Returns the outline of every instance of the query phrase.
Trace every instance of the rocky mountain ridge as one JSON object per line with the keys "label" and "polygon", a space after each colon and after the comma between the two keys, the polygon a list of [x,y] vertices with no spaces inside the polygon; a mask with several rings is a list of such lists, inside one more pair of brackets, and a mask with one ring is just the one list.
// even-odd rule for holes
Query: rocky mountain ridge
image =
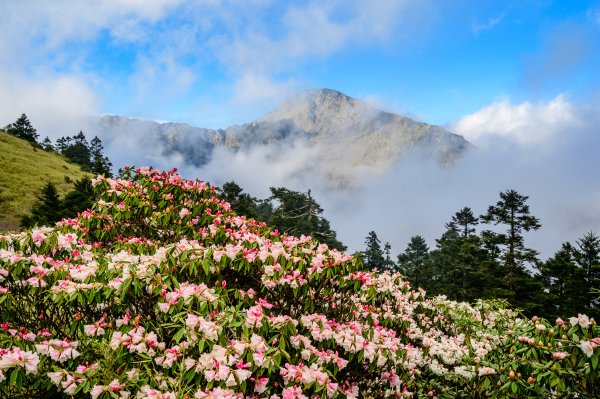
{"label": "rocky mountain ridge", "polygon": [[375,173],[385,170],[398,160],[409,155],[425,159],[433,159],[442,165],[450,165],[461,157],[471,146],[462,136],[451,133],[440,127],[419,122],[409,118],[376,109],[361,101],[334,90],[326,89],[316,89],[303,92],[287,100],[276,109],[256,121],[223,129],[206,129],[179,123],[162,123],[132,119],[118,116],[106,116],[101,118],[98,125],[101,137],[118,136],[131,131],[142,131],[145,137],[160,143],[161,156],[182,157],[186,164],[201,167],[210,162],[217,148],[223,147],[235,152],[251,150],[261,146],[269,146],[269,156],[276,157],[279,151],[294,146],[302,147],[311,161],[301,173],[318,173],[326,177],[336,186],[345,185],[354,168],[363,168]]}

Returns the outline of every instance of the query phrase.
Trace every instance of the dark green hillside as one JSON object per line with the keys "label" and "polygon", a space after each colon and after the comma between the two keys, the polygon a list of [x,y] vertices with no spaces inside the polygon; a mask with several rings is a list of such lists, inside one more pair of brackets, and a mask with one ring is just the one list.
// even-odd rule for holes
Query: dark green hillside
{"label": "dark green hillside", "polygon": [[63,195],[73,189],[73,182],[91,174],[82,171],[80,167],[65,160],[63,156],[34,147],[31,143],[0,131],[0,231],[17,229],[19,225],[19,218],[21,214],[27,213],[35,201],[38,194],[46,182],[51,182],[55,184],[60,194]]}

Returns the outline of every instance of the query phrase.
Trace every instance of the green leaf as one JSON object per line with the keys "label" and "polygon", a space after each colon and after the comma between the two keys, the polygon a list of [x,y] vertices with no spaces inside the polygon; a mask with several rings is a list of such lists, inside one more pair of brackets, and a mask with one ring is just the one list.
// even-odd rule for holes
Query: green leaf
{"label": "green leaf", "polygon": [[181,328],[174,336],[173,338],[175,342],[179,343],[179,342],[185,333],[185,328]]}
{"label": "green leaf", "polygon": [[16,367],[11,373],[9,381],[9,383],[12,387],[13,386],[16,384],[17,379],[19,375],[19,371]]}

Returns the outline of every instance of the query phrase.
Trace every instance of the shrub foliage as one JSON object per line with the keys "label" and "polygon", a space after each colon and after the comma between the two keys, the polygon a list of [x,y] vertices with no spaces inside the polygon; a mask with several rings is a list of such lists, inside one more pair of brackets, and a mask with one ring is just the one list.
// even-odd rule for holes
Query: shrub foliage
{"label": "shrub foliage", "polygon": [[584,315],[562,320],[525,319],[499,302],[481,301],[474,305],[426,297],[424,290],[413,290],[400,274],[367,272],[358,260],[307,237],[286,236],[260,222],[235,215],[212,187],[203,182],[184,180],[175,172],[127,168],[120,179],[100,177],[94,182],[99,198],[92,209],[48,227],[0,237],[0,395],[7,397],[176,398],[307,398],[430,397],[445,398],[598,397],[600,328]]}

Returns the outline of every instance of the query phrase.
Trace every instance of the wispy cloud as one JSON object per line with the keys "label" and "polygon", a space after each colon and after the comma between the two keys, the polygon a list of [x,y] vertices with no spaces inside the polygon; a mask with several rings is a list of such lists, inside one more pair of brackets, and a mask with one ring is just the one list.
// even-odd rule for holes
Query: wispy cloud
{"label": "wispy cloud", "polygon": [[571,23],[564,23],[556,26],[541,37],[541,45],[536,49],[523,57],[523,63],[522,82],[525,88],[535,93],[541,93],[578,90],[583,92],[591,90],[596,90],[600,82],[597,78],[597,71],[600,66],[600,50],[598,37],[589,26]]}
{"label": "wispy cloud", "polygon": [[175,108],[180,100],[194,93],[196,103],[201,102],[204,87],[217,88],[228,93],[228,102],[221,103],[233,110],[242,106],[266,109],[297,89],[311,85],[299,72],[304,65],[325,60],[343,51],[357,47],[370,48],[399,40],[397,33],[415,25],[425,13],[419,12],[430,1],[398,0],[350,0],[286,2],[275,2],[271,0],[208,0],[189,2],[178,0],[129,0],[78,2],[59,0],[48,2],[41,0],[24,0],[17,2],[0,2],[0,15],[4,16],[0,29],[0,67],[27,76],[61,76],[67,79],[85,74],[92,81],[98,96],[121,105],[121,112],[139,115],[150,118],[166,106]]}
{"label": "wispy cloud", "polygon": [[100,33],[107,31],[115,40],[138,41],[148,38],[145,24],[155,23],[166,16],[168,12],[181,3],[181,0],[150,0],[146,1],[128,0],[80,2],[65,0],[56,0],[49,3],[43,0],[25,0],[16,2],[1,2],[0,12],[3,16],[3,46],[1,56],[13,59],[22,51],[31,50],[42,51],[41,57],[49,52],[60,48],[66,44],[86,42],[95,39]]}
{"label": "wispy cloud", "polygon": [[587,16],[593,23],[598,24],[600,25],[600,8],[592,8],[588,10],[587,15]]}
{"label": "wispy cloud", "polygon": [[488,19],[485,23],[477,22],[473,22],[471,26],[471,30],[476,36],[483,32],[490,30],[503,21],[507,13],[503,13],[498,16],[493,18]]}
{"label": "wispy cloud", "polygon": [[[235,85],[237,98],[245,98],[251,101],[256,99],[252,87],[244,83],[250,76],[257,80],[273,82],[268,86],[279,85],[289,86],[292,82],[276,77],[283,72],[293,70],[308,60],[323,59],[352,46],[378,45],[386,42],[404,25],[409,24],[408,17],[413,10],[413,17],[419,19],[419,14],[414,2],[403,0],[354,0],[352,1],[309,2],[305,4],[292,5],[281,10],[279,17],[280,24],[273,30],[264,29],[262,24],[251,23],[237,31],[229,32],[214,43],[220,49],[219,58],[221,63],[228,68],[233,75],[237,76]],[[246,88],[252,89],[245,93]],[[262,92],[259,97],[265,97]]]}

